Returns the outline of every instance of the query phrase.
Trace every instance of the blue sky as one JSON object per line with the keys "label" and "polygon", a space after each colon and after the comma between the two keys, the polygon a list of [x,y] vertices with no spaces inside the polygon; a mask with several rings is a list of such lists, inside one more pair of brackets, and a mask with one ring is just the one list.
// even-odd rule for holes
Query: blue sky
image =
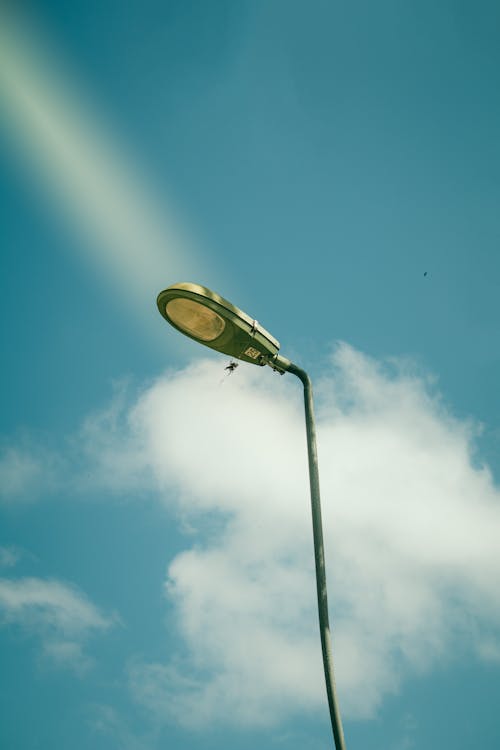
{"label": "blue sky", "polygon": [[6,748],[65,747],[131,750],[165,748],[320,748],[332,746],[320,663],[301,394],[292,378],[242,364],[231,377],[223,377],[226,360],[171,331],[156,311],[156,294],[171,283],[186,280],[208,285],[256,318],[280,340],[282,352],[310,372],[315,384],[328,582],[339,695],[348,749],[497,748],[500,659],[500,537],[499,278],[500,115],[498,37],[500,14],[496,3],[434,2],[129,2],[32,4],[22,15],[3,8],[0,38],[0,134],[2,370],[0,452],[0,741]]}

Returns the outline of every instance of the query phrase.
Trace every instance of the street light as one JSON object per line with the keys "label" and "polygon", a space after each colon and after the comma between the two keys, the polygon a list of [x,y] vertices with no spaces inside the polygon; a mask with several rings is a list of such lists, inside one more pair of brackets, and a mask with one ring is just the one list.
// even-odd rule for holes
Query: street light
{"label": "street light", "polygon": [[297,376],[303,383],[309,467],[318,608],[323,661],[328,701],[336,750],[346,750],[335,685],[328,610],[317,454],[312,389],[311,381],[306,372],[278,353],[280,343],[257,322],[226,300],[206,287],[191,283],[181,283],[170,286],[158,295],[157,304],[161,315],[178,330],[194,340],[231,357],[260,366],[268,365],[281,374],[289,372]]}

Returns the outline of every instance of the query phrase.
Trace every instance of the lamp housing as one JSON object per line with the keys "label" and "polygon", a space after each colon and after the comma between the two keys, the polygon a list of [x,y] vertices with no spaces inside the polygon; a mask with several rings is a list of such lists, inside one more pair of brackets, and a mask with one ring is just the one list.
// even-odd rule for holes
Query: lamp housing
{"label": "lamp housing", "polygon": [[277,357],[280,345],[278,341],[255,320],[225,299],[208,288],[190,282],[183,282],[169,286],[158,295],[157,302],[159,312],[172,326],[187,336],[204,345],[237,359],[260,366],[271,363]]}

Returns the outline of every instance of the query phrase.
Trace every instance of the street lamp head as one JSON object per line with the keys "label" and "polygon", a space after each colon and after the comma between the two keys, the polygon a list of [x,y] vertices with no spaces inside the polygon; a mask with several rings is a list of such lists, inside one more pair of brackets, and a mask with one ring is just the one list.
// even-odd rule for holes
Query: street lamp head
{"label": "street lamp head", "polygon": [[198,342],[232,357],[257,365],[271,364],[276,359],[280,345],[276,339],[253,319],[216,293],[205,287],[191,283],[179,283],[169,287],[158,294],[157,303],[161,315],[176,329]]}

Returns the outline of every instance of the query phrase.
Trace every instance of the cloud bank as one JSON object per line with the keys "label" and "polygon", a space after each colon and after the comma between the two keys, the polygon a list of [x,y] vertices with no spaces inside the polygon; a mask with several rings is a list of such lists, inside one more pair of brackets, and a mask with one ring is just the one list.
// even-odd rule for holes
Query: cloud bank
{"label": "cloud bank", "polygon": [[[87,419],[76,442],[82,478],[114,492],[151,493],[173,513],[186,533],[186,549],[170,561],[164,590],[182,647],[165,662],[146,663],[134,658],[129,665],[129,683],[134,697],[162,719],[198,729],[210,724],[271,725],[293,715],[327,710],[317,620],[302,386],[292,375],[279,376],[266,369],[242,365],[231,377],[223,378],[223,359],[200,360],[182,371],[170,371],[145,387],[133,403],[120,393],[108,409]],[[328,585],[336,675],[342,714],[347,718],[373,718],[386,696],[399,690],[405,680],[464,656],[500,663],[500,547],[500,492],[488,468],[480,464],[474,448],[478,426],[455,418],[441,401],[433,382],[404,362],[378,362],[342,343],[336,348],[325,376],[316,383],[318,440]],[[81,636],[50,640],[49,632],[63,633],[67,607],[49,603],[72,595],[54,583],[43,586],[45,604],[34,603],[32,583],[21,589],[27,603],[8,609],[10,618],[35,618],[42,628],[45,650],[70,658],[71,643],[83,643],[83,633],[107,627],[108,620],[89,605],[83,609]]]}
{"label": "cloud bank", "polygon": [[[121,416],[94,421],[87,456],[100,464],[101,477],[111,465],[110,482],[152,479],[157,493],[196,534],[191,546],[170,563],[164,592],[174,609],[185,648],[167,663],[134,664],[129,673],[134,696],[158,715],[192,727],[216,723],[265,726],[293,713],[326,710],[317,622],[302,394],[299,382],[258,368],[243,367],[222,382],[222,363],[209,360],[161,377]],[[397,690],[404,680],[458,655],[474,654],[482,659],[497,660],[500,617],[499,566],[500,494],[487,467],[478,464],[474,451],[475,426],[452,417],[427,379],[413,373],[407,363],[379,363],[343,344],[334,353],[329,374],[317,385],[317,414],[321,483],[334,655],[341,708],[347,718],[372,718],[386,695]]]}

